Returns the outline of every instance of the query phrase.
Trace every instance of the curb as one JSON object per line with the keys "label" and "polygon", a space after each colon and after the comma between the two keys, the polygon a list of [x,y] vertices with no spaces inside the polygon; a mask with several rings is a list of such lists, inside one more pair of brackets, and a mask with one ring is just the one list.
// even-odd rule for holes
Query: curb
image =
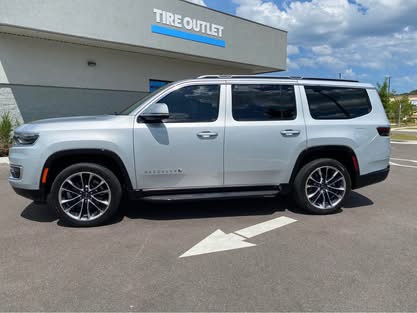
{"label": "curb", "polygon": [[8,157],[0,157],[0,164],[4,164],[8,165],[9,164],[9,160]]}
{"label": "curb", "polygon": [[391,141],[391,144],[395,144],[410,145],[417,145],[417,141]]}
{"label": "curb", "polygon": [[407,127],[393,128],[390,130],[395,131],[408,130],[413,131],[417,131],[417,127],[415,126],[410,126],[412,127]]}

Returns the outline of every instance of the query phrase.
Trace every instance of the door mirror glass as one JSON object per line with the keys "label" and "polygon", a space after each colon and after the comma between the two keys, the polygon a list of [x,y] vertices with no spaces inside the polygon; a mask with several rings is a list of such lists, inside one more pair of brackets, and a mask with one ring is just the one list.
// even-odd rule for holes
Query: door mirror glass
{"label": "door mirror glass", "polygon": [[168,106],[164,103],[157,103],[152,105],[142,113],[139,117],[143,121],[152,123],[153,122],[161,122],[166,119],[168,119],[170,115]]}

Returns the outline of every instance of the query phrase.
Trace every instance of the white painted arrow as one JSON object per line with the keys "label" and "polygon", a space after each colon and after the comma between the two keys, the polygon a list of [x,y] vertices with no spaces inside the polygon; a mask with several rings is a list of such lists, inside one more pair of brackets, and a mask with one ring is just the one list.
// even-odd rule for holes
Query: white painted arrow
{"label": "white painted arrow", "polygon": [[245,240],[284,226],[296,222],[296,220],[286,217],[280,217],[248,227],[229,234],[226,234],[219,229],[204,239],[180,256],[180,258],[217,252],[244,248],[256,246],[257,245],[245,241]]}

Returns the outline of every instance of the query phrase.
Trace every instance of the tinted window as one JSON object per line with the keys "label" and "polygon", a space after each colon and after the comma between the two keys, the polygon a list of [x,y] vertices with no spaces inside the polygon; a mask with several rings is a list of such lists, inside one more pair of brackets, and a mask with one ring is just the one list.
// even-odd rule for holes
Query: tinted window
{"label": "tinted window", "polygon": [[311,115],[315,119],[350,119],[359,117],[368,114],[372,109],[366,89],[331,87],[309,86],[305,86],[308,101]]}
{"label": "tinted window", "polygon": [[257,121],[280,120],[291,120],[295,119],[297,114],[296,109],[296,103],[294,91],[294,87],[286,85],[266,85],[262,84],[258,85],[242,85],[233,85],[233,103],[232,107],[233,117],[236,121]]}
{"label": "tinted window", "polygon": [[164,122],[209,122],[216,121],[218,117],[219,107],[220,85],[197,85],[195,86],[187,86],[172,92],[168,95],[158,101],[158,102],[167,104],[170,112],[170,118]]}

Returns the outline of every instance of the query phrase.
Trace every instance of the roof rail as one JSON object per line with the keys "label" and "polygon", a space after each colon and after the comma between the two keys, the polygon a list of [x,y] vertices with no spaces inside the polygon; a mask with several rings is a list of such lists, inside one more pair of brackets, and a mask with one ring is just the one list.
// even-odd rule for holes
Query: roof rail
{"label": "roof rail", "polygon": [[247,78],[248,79],[252,78],[259,79],[272,79],[293,80],[308,80],[329,81],[353,82],[360,82],[357,80],[352,80],[332,78],[311,78],[307,77],[289,76],[282,76],[278,77],[270,76],[246,75],[204,75],[197,78],[200,79],[231,79],[235,78],[239,79],[243,79]]}

